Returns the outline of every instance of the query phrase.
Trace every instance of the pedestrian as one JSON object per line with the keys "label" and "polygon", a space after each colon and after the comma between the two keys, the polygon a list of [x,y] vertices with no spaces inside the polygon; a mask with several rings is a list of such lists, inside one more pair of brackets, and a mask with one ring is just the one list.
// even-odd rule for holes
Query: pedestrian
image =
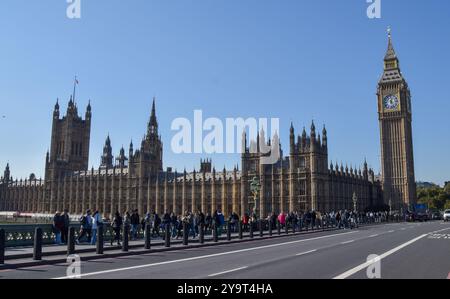
{"label": "pedestrian", "polygon": [[92,223],[91,210],[88,209],[84,215],[80,217],[80,225],[81,223],[79,235],[76,241],[78,245],[82,238],[86,236],[87,240],[87,242],[91,242]]}
{"label": "pedestrian", "polygon": [[166,231],[169,230],[170,230],[170,226],[171,220],[170,215],[168,210],[167,209],[163,216],[162,223],[164,231],[163,239],[164,237],[165,239]]}
{"label": "pedestrian", "polygon": [[204,234],[205,224],[206,218],[202,211],[198,210],[197,215],[198,215],[198,219],[197,223],[198,233],[203,226],[203,232]]}
{"label": "pedestrian", "polygon": [[96,210],[93,215],[92,218],[92,232],[91,245],[95,245],[97,240],[98,231],[98,227],[103,226],[103,220],[98,210]]}
{"label": "pedestrian", "polygon": [[161,219],[157,213],[153,212],[152,220],[153,222],[153,228],[152,232],[153,236],[159,237],[160,236],[159,231],[160,231]]}
{"label": "pedestrian", "polygon": [[131,240],[135,240],[137,239],[137,235],[140,222],[140,218],[137,209],[135,209],[132,214],[131,217]]}
{"label": "pedestrian", "polygon": [[278,222],[279,222],[281,227],[282,227],[283,229],[286,224],[286,216],[283,211],[279,214],[278,218]]}
{"label": "pedestrian", "polygon": [[59,211],[57,211],[54,216],[53,221],[53,231],[55,234],[55,244],[60,245],[61,245],[61,234],[63,229],[64,223],[64,221]]}
{"label": "pedestrian", "polygon": [[121,229],[123,222],[122,217],[121,217],[119,212],[117,211],[116,211],[113,219],[111,225],[113,229],[114,235],[114,237],[111,237],[111,246],[112,246],[114,241],[117,241],[117,245],[120,246],[121,246],[120,241],[120,235]]}
{"label": "pedestrian", "polygon": [[211,230],[212,224],[212,219],[213,221],[211,214],[209,213],[206,214],[205,223],[205,232],[209,230]]}
{"label": "pedestrian", "polygon": [[177,235],[178,223],[178,219],[176,215],[172,212],[170,215],[171,221],[170,220],[172,227],[172,238],[175,238]]}
{"label": "pedestrian", "polygon": [[70,223],[70,217],[67,209],[64,209],[62,216],[63,221],[63,225],[61,237],[62,243],[67,244],[68,240],[68,234]]}

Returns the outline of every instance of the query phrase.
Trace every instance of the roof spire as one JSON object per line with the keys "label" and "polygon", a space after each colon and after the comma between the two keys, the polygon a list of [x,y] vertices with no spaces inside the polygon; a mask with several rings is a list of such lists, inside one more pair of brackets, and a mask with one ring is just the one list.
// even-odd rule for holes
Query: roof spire
{"label": "roof spire", "polygon": [[388,48],[385,57],[385,61],[388,60],[392,60],[397,59],[397,56],[394,49],[392,41],[392,36],[391,32],[392,32],[390,25],[387,30],[388,34]]}

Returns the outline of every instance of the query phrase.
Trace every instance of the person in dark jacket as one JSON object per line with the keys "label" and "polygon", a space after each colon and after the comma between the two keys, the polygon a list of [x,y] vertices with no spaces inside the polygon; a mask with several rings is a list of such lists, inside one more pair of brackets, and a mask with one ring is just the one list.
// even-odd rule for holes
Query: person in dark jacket
{"label": "person in dark jacket", "polygon": [[160,231],[161,219],[158,214],[154,212],[153,215],[152,219],[153,223],[152,222],[153,227],[152,234],[154,236],[156,235],[158,237],[160,236],[159,231]]}
{"label": "person in dark jacket", "polygon": [[121,229],[123,222],[122,217],[121,217],[119,212],[117,210],[112,221],[112,223],[111,225],[113,229],[114,233],[114,238],[111,238],[111,246],[112,246],[114,241],[117,241],[117,245],[120,246],[121,246],[120,241],[120,235]]}
{"label": "person in dark jacket", "polygon": [[64,221],[62,216],[58,210],[55,215],[53,219],[53,230],[55,234],[55,243],[59,245],[61,244],[61,236],[64,224]]}
{"label": "person in dark jacket", "polygon": [[137,235],[140,222],[140,218],[137,209],[135,209],[132,214],[131,217],[131,237],[132,241],[133,239],[135,240],[137,239]]}
{"label": "person in dark jacket", "polygon": [[[169,213],[166,209],[166,211],[163,216],[162,222],[164,230],[165,232],[168,228],[170,231],[170,228],[171,218]],[[163,238],[165,238],[165,234],[164,232]]]}
{"label": "person in dark jacket", "polygon": [[63,222],[62,230],[61,233],[61,237],[62,243],[67,244],[68,240],[68,234],[70,223],[70,219],[67,208],[66,210],[65,208],[64,211],[62,215],[61,215]]}

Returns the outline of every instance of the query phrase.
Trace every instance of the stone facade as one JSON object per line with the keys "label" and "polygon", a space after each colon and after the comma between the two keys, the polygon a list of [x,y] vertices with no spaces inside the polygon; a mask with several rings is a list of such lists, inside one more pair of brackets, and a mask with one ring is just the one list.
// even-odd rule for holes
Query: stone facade
{"label": "stone facade", "polygon": [[292,126],[290,133],[290,155],[284,158],[281,150],[277,163],[264,165],[261,160],[265,155],[259,149],[259,143],[271,146],[271,142],[264,142],[264,131],[249,147],[245,133],[243,137],[242,169],[216,171],[209,159],[201,160],[200,171],[177,173],[168,168],[163,171],[162,162],[163,146],[158,131],[155,104],[154,102],[146,135],[136,151],[130,143],[128,157],[122,147],[114,162],[110,137],[106,139],[99,169],[87,169],[89,141],[83,138],[90,135],[91,106],[86,109],[86,117],[83,121],[78,115],[75,104],[70,99],[67,115],[59,119],[59,103],[55,106],[52,132],[51,149],[46,158],[46,176],[44,180],[40,179],[12,180],[8,164],[1,185],[1,210],[51,213],[57,210],[67,209],[74,214],[81,214],[87,209],[98,209],[106,213],[137,208],[141,214],[148,211],[181,213],[186,210],[200,210],[211,213],[219,207],[228,215],[234,211],[241,214],[249,211],[253,199],[248,185],[254,177],[258,178],[261,188],[258,208],[261,216],[267,216],[270,212],[314,210],[323,211],[353,208],[353,194],[358,198],[358,207],[362,209],[382,202],[381,184],[375,179],[374,173],[365,162],[362,170],[335,165],[328,166],[328,156],[327,133],[325,127],[317,137],[314,122],[308,136],[305,130],[297,137]]}
{"label": "stone facade", "polygon": [[[11,177],[9,163],[0,182],[0,211],[53,212],[57,210],[67,209],[73,214],[81,214],[87,209],[98,209],[105,213],[137,209],[141,215],[148,211],[180,213],[199,209],[209,214],[220,207],[227,217],[233,211],[241,215],[249,211],[256,204],[261,217],[273,212],[304,211],[308,210],[327,211],[354,208],[354,195],[358,211],[390,202],[393,209],[410,206],[416,201],[411,121],[411,101],[409,88],[400,71],[398,60],[389,34],[388,50],[384,60],[385,68],[378,87],[378,105],[381,140],[382,180],[364,163],[361,170],[328,162],[328,136],[325,126],[320,135],[313,122],[308,133],[304,127],[301,134],[296,136],[294,126],[290,128],[289,156],[284,156],[277,136],[266,142],[264,132],[259,133],[255,141],[250,141],[244,132],[242,142],[241,170],[236,166],[231,170],[216,171],[210,159],[202,160],[199,171],[176,173],[171,168],[163,169],[163,146],[158,130],[158,124],[154,100],[146,134],[137,150],[131,142],[127,156],[124,147],[120,149],[119,155],[114,159],[109,135],[106,140],[99,169],[88,169],[91,114],[91,105],[87,107],[84,121],[79,115],[74,100],[70,98],[66,115],[60,118],[58,101],[53,112],[51,148],[46,158],[45,180],[30,177],[24,180],[15,180]],[[253,180],[258,180],[261,189],[258,201],[254,203],[250,185]],[[280,151],[276,163],[266,164],[261,161],[274,151]],[[262,146],[271,148],[271,152],[263,154]]]}

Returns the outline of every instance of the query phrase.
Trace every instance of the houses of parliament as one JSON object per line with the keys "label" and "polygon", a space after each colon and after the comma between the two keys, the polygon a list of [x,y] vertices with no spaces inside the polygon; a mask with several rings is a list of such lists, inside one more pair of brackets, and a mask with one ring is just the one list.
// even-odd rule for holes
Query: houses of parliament
{"label": "houses of parliament", "polygon": [[159,135],[155,101],[152,106],[145,136],[136,150],[132,142],[127,151],[122,147],[114,158],[110,137],[106,138],[100,165],[97,169],[88,167],[92,110],[89,102],[83,118],[80,114],[74,98],[70,99],[65,114],[61,117],[59,102],[55,104],[52,121],[51,147],[45,158],[45,179],[38,179],[34,177],[19,180],[11,178],[10,165],[6,165],[0,186],[0,210],[45,213],[53,213],[67,208],[71,214],[81,214],[88,209],[97,209],[104,213],[137,209],[140,214],[150,211],[161,213],[168,211],[180,214],[187,210],[210,212],[220,208],[227,217],[232,211],[242,215],[248,212],[253,198],[249,185],[256,178],[260,186],[257,210],[261,218],[273,213],[313,210],[324,212],[333,210],[352,209],[356,203],[359,211],[389,203],[393,209],[407,208],[415,203],[415,187],[411,119],[411,98],[409,88],[400,70],[400,65],[389,34],[388,49],[384,59],[384,70],[378,85],[377,96],[381,146],[381,177],[375,175],[365,161],[361,170],[335,164],[328,161],[328,137],[326,128],[319,130],[313,122],[308,130],[304,129],[299,135],[291,125],[290,133],[289,156],[281,156],[276,164],[259,163],[264,155],[259,149],[259,142],[265,138],[261,135],[256,142],[248,140],[244,132],[240,168],[215,170],[210,159],[201,160],[198,171],[177,173],[169,167],[163,169],[163,144]]}

